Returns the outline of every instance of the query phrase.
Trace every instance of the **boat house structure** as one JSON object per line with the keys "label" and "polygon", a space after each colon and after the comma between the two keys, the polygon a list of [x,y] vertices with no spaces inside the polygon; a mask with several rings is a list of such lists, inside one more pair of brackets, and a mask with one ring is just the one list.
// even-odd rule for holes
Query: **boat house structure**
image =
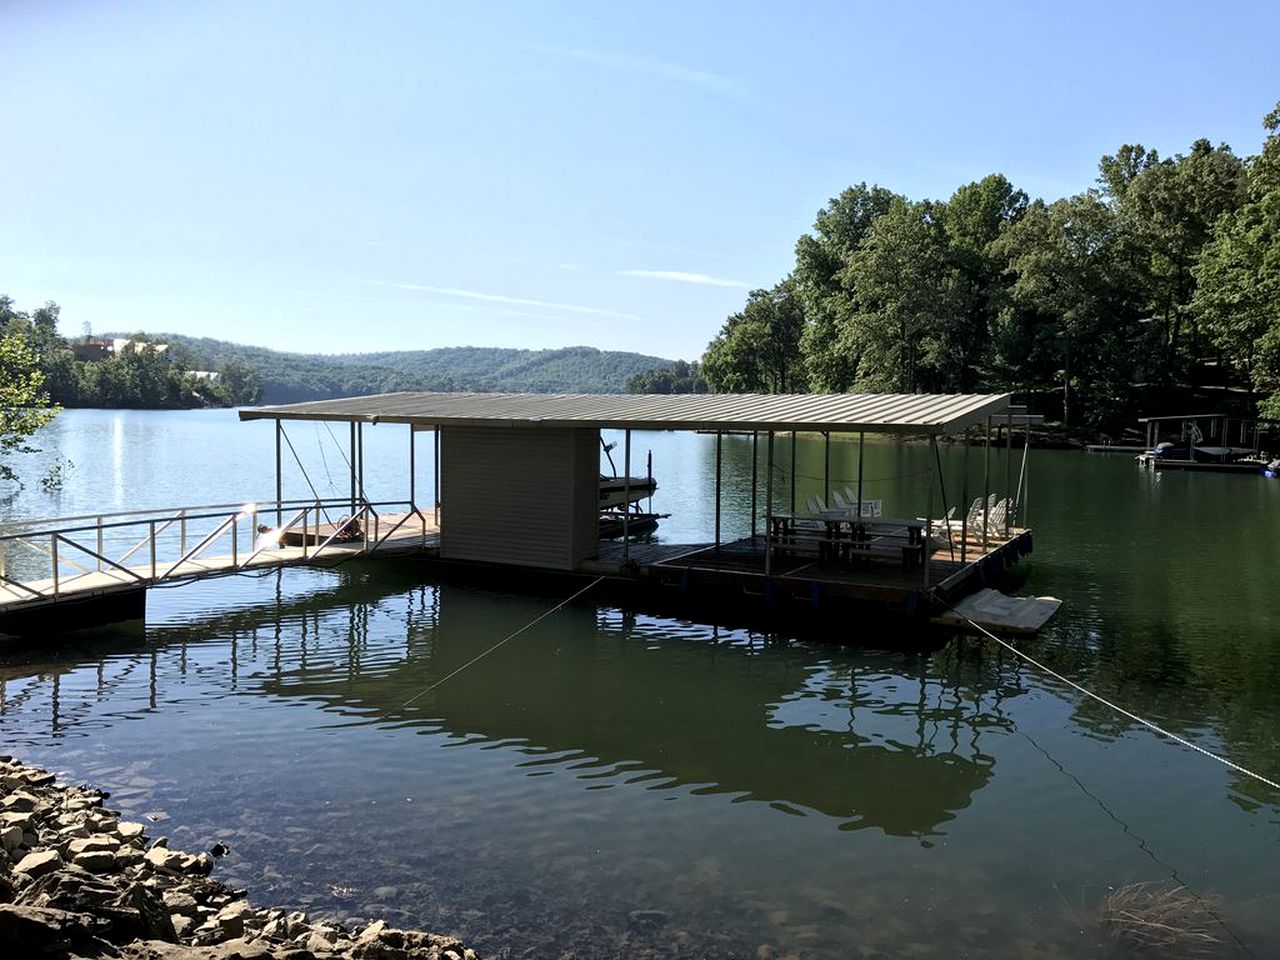
{"label": "boat house structure", "polygon": [[[441,566],[502,584],[505,571],[599,577],[658,596],[783,607],[797,601],[814,609],[857,601],[915,615],[930,614],[982,586],[1032,548],[1025,520],[1028,482],[1025,447],[1015,477],[1012,437],[1032,419],[1006,395],[591,395],[398,393],[241,410],[241,419],[274,421],[278,435],[289,421],[345,422],[349,429],[353,516],[363,487],[362,430],[369,425],[403,424],[410,433],[410,488],[415,474],[413,438],[425,431],[434,434],[437,502],[430,506],[439,527],[424,543],[423,553]],[[624,485],[632,473],[632,434],[636,431],[693,431],[716,434],[714,529],[703,543],[634,542],[625,532],[619,543],[601,539],[599,525],[600,431],[622,431]],[[789,467],[775,462],[775,439],[781,434],[856,437],[860,446],[869,433],[921,440],[931,446],[929,496],[906,517],[877,517],[864,499],[861,475],[836,502],[796,503],[792,481],[788,503],[776,503],[773,477]],[[765,467],[752,471],[750,536],[726,541],[721,537],[721,439],[728,434],[750,434],[753,452],[762,447]],[[960,483],[957,502],[945,504],[938,442],[957,437],[984,457],[982,489]],[[992,474],[992,428],[1004,427],[1003,476]],[[795,443],[791,444],[790,480],[795,478]],[[828,453],[824,492],[831,490]]]}
{"label": "boat house structure", "polygon": [[[0,529],[0,633],[45,635],[108,622],[144,618],[147,591],[154,586],[287,566],[324,566],[364,557],[420,566],[426,576],[467,578],[502,589],[546,588],[563,594],[566,578],[638,608],[661,608],[728,623],[763,612],[789,625],[851,606],[919,619],[956,617],[956,605],[979,605],[961,621],[1008,599],[986,588],[1033,546],[1027,522],[1029,416],[1003,395],[560,395],[399,393],[240,410],[242,421],[271,421],[275,431],[275,500],[14,522]],[[633,476],[632,435],[638,431],[693,431],[714,434],[713,521],[699,543],[635,537],[628,510],[601,512],[608,503],[629,504],[654,486],[649,476]],[[283,465],[289,425],[308,421],[346,424],[349,496],[285,499]],[[925,443],[928,482],[923,497],[887,517],[864,495],[863,454],[868,433]],[[407,498],[374,502],[365,495],[364,436],[372,426],[406,431]],[[725,486],[722,451],[726,434],[751,446],[750,482],[736,473],[732,501],[749,504],[750,531],[727,539],[722,521]],[[797,503],[796,436],[821,436],[825,442],[822,492]],[[601,483],[601,430],[621,431],[623,476]],[[424,434],[434,445],[433,502],[419,503],[416,450]],[[831,477],[832,438],[858,442],[857,477]],[[948,437],[963,444],[961,480],[947,488],[939,443]],[[1035,630],[1048,612],[996,618],[1012,628]],[[992,431],[998,425],[1003,441],[993,452]],[[1021,462],[1012,444],[1022,427]]]}

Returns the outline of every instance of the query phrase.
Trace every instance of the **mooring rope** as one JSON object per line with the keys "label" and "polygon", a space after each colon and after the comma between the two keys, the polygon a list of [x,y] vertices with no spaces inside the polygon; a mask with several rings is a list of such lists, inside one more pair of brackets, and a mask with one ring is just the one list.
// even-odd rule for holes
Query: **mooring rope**
{"label": "mooring rope", "polygon": [[1124,716],[1148,728],[1159,735],[1201,754],[1239,773],[1243,774],[1280,792],[1280,784],[1229,759],[1215,753],[1180,736],[1092,691],[1059,673],[975,622],[948,604],[949,608],[973,628],[1001,646],[1045,673]]}
{"label": "mooring rope", "polygon": [[406,707],[498,649],[502,646],[580,597],[605,580],[608,576],[602,575],[583,588],[506,636],[490,647],[403,702],[402,707]]}

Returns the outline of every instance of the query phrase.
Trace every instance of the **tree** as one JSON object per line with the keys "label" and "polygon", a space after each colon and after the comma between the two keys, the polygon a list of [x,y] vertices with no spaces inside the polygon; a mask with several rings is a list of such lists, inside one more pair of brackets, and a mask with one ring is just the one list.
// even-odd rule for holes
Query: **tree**
{"label": "tree", "polygon": [[941,206],[930,203],[914,203],[895,198],[889,211],[875,221],[840,275],[843,283],[857,293],[857,309],[850,319],[859,356],[856,379],[857,388],[880,392],[912,392],[935,385],[942,362],[938,333],[949,321],[944,315],[951,310],[946,298],[947,242],[940,218]]}
{"label": "tree", "polygon": [[262,393],[262,381],[260,375],[248,365],[232,358],[223,364],[217,377],[217,393],[227,404],[235,406],[256,404],[260,402]]}
{"label": "tree", "polygon": [[706,393],[710,390],[701,372],[699,362],[674,361],[670,367],[659,367],[640,372],[627,379],[627,393],[644,394],[667,394]]}
{"label": "tree", "polygon": [[804,312],[790,277],[770,289],[750,291],[744,310],[729,317],[718,336],[709,344],[702,361],[702,370],[711,389],[716,392],[743,392],[776,393],[803,392],[805,379],[800,347],[804,324]]}
{"label": "tree", "polygon": [[1145,288],[1144,311],[1158,322],[1161,331],[1162,369],[1167,377],[1189,374],[1202,351],[1195,311],[1187,310],[1195,290],[1193,268],[1218,219],[1236,209],[1244,201],[1245,165],[1225,144],[1214,148],[1206,138],[1195,141],[1189,153],[1162,160],[1153,152],[1148,153],[1140,146],[1124,146],[1115,157],[1103,157],[1100,178],[1129,238],[1142,252],[1142,281]]}
{"label": "tree", "polygon": [[[1024,216],[1007,230],[999,242],[1013,280],[1001,319],[1005,341],[1025,352],[1023,365],[1034,359],[1040,364],[1057,362],[1062,386],[1064,424],[1070,423],[1077,393],[1084,420],[1094,427],[1125,411],[1131,404],[1141,351],[1140,290],[1135,281],[1132,258],[1117,212],[1093,191],[1047,204],[1039,201],[1029,206]],[[1017,367],[1017,355],[1003,357],[1006,364]],[[1042,367],[1033,374],[1037,381],[1048,372]]]}
{"label": "tree", "polygon": [[[16,479],[14,471],[3,459],[11,454],[36,452],[28,441],[36,432],[54,419],[59,409],[51,406],[36,352],[22,335],[7,332],[0,340],[0,479],[12,481]],[[9,308],[10,300],[2,307]]]}
{"label": "tree", "polygon": [[1205,246],[1194,271],[1197,284],[1191,311],[1202,321],[1206,334],[1225,360],[1243,372],[1254,390],[1268,397],[1262,407],[1268,416],[1280,416],[1280,104],[1263,121],[1268,134],[1260,155],[1252,160],[1247,179],[1250,202],[1217,221],[1212,240]]}
{"label": "tree", "polygon": [[801,346],[810,390],[839,391],[851,387],[857,376],[857,340],[850,325],[858,307],[856,291],[849,285],[842,273],[874,222],[889,211],[894,200],[900,198],[890,190],[863,182],[848,188],[817,213],[813,233],[804,235],[797,241],[794,274],[795,292],[806,320]]}

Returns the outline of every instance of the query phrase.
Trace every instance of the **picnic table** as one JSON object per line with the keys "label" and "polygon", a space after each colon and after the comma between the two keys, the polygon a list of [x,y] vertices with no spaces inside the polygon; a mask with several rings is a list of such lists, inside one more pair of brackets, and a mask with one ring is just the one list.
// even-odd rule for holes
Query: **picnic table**
{"label": "picnic table", "polygon": [[779,512],[769,516],[768,536],[770,545],[775,552],[787,555],[811,555],[824,562],[850,563],[869,558],[899,559],[904,569],[915,569],[923,564],[927,552],[924,533],[925,521],[917,519],[871,518],[858,516],[854,511],[829,510],[814,514]]}

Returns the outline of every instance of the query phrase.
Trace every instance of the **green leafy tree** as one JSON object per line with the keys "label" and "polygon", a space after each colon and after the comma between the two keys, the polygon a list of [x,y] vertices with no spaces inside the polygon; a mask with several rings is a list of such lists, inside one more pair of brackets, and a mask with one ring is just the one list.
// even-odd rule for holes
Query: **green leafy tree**
{"label": "green leafy tree", "polygon": [[1205,246],[1194,272],[1197,283],[1192,309],[1224,360],[1244,373],[1253,389],[1264,395],[1263,412],[1270,416],[1280,416],[1280,105],[1263,120],[1268,134],[1260,155],[1252,160],[1248,174],[1249,202],[1217,221],[1212,240]]}
{"label": "green leafy tree", "polygon": [[865,181],[849,188],[830,201],[817,215],[812,233],[803,235],[796,244],[794,279],[796,293],[806,320],[801,346],[810,389],[821,391],[848,390],[856,380],[858,367],[858,340],[851,321],[859,309],[857,294],[844,271],[874,222],[887,213],[898,196],[886,188],[866,185]]}
{"label": "green leafy tree", "polygon": [[743,310],[729,317],[718,336],[710,342],[702,361],[702,372],[714,392],[788,393],[804,391],[805,381],[800,345],[804,327],[804,312],[791,277],[769,290],[752,290]]}
{"label": "green leafy tree", "polygon": [[[1131,403],[1143,335],[1140,322],[1139,291],[1132,257],[1116,210],[1091,191],[1050,204],[1032,203],[1023,217],[1006,231],[999,243],[1013,280],[1001,321],[1007,339],[1042,365],[1056,360],[1062,389],[1063,423],[1069,425],[1077,402],[1084,421],[1095,427],[1126,411]],[[1038,381],[1048,373],[1043,367],[1029,374]],[[1017,365],[1017,357],[1006,356],[1006,365]]]}
{"label": "green leafy tree", "polygon": [[842,282],[857,293],[857,309],[850,319],[859,358],[855,383],[858,388],[877,392],[913,392],[933,385],[939,359],[939,333],[948,323],[951,306],[947,301],[947,238],[940,219],[941,207],[931,203],[913,203],[897,198],[887,213],[876,219],[841,273]]}
{"label": "green leafy tree", "polygon": [[260,402],[262,394],[262,380],[257,371],[245,363],[232,359],[222,365],[217,380],[217,392],[227,404],[235,406],[256,404]]}
{"label": "green leafy tree", "polygon": [[1144,309],[1158,324],[1163,363],[1160,368],[1170,377],[1191,375],[1193,365],[1202,359],[1196,312],[1187,310],[1196,289],[1193,268],[1220,217],[1235,210],[1244,201],[1245,165],[1225,144],[1215,147],[1205,138],[1193,143],[1189,153],[1162,160],[1140,146],[1127,145],[1116,155],[1102,158],[1100,179],[1122,221],[1129,240],[1141,251],[1142,282],[1144,286]]}
{"label": "green leafy tree", "polygon": [[696,362],[691,363],[680,360],[667,367],[653,368],[634,375],[627,380],[627,392],[639,394],[670,394],[705,393],[709,392],[709,386],[701,373],[700,364]]}
{"label": "green leafy tree", "polygon": [[[5,460],[13,454],[35,452],[29,440],[36,432],[53,420],[59,410],[51,406],[38,356],[26,338],[19,333],[5,333],[0,339],[0,479],[11,481],[16,479],[13,469]],[[12,303],[8,300],[0,309],[8,309]]]}

